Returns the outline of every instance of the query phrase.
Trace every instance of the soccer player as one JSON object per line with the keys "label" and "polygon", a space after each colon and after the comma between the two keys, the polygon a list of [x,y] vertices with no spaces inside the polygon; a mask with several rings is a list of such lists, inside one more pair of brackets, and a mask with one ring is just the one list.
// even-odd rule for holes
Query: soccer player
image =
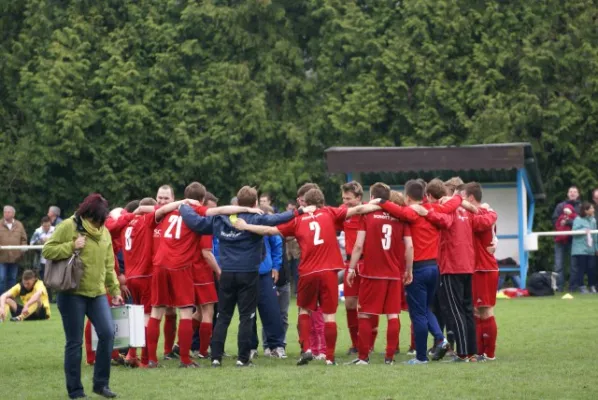
{"label": "soccer player", "polygon": [[220,264],[222,271],[218,296],[219,300],[219,312],[211,343],[212,355],[212,367],[221,367],[227,331],[236,306],[239,307],[240,320],[238,335],[238,341],[239,351],[236,366],[241,367],[248,367],[253,365],[250,361],[250,357],[253,323],[256,311],[258,292],[259,266],[262,259],[264,244],[261,236],[247,232],[240,231],[233,226],[233,220],[238,219],[246,219],[252,222],[269,225],[276,225],[290,220],[295,216],[295,212],[291,211],[273,215],[252,215],[247,212],[257,205],[257,190],[248,186],[241,188],[237,194],[239,205],[244,206],[237,212],[239,216],[206,218],[199,213],[184,204],[180,208],[180,212],[186,227],[192,231],[201,234],[212,234],[218,236],[220,245]]}
{"label": "soccer player", "polygon": [[[126,286],[134,305],[144,305],[145,323],[146,331],[151,311],[151,282],[153,270],[152,255],[153,232],[156,225],[154,213],[136,215],[122,232],[120,241],[123,246],[123,252],[125,267]],[[140,365],[137,358],[137,348],[130,348],[124,363],[132,367],[147,367],[148,361],[147,344],[142,350]],[[140,206],[154,206],[158,203],[152,198],[145,198],[139,202]]]}
{"label": "soccer player", "polygon": [[[412,270],[413,258],[413,246],[408,225],[391,216],[387,212],[380,210],[363,216],[364,226],[358,232],[356,245],[350,261],[348,283],[352,287],[357,275],[361,275],[361,284],[359,292],[359,357],[351,363],[359,366],[369,364],[368,354],[371,347],[372,333],[372,316],[386,315],[388,320],[387,337],[387,344],[385,358],[385,364],[394,365],[394,355],[397,348],[400,325],[398,318],[401,308],[404,275],[402,265],[406,264],[408,269]],[[389,201],[391,189],[383,183],[376,183],[370,187],[370,197]],[[363,249],[365,254],[363,263],[359,263]]]}
{"label": "soccer player", "polygon": [[[23,271],[22,281],[11,288],[0,296],[0,322],[3,322],[10,312],[12,322],[21,321],[45,320],[50,318],[51,312],[48,295],[46,288],[42,281],[37,278],[34,271],[30,270]],[[21,305],[15,301],[20,298]]]}
{"label": "soccer player", "polygon": [[495,353],[497,333],[497,326],[494,315],[494,307],[496,303],[496,293],[498,284],[499,270],[496,259],[488,248],[493,246],[493,241],[495,234],[495,224],[498,215],[492,210],[484,208],[481,204],[482,198],[482,189],[479,183],[474,182],[466,184],[464,191],[466,199],[476,208],[480,214],[490,216],[495,222],[489,229],[487,226],[474,224],[475,270],[473,277],[473,292],[474,306],[477,311],[476,326],[479,360],[484,361],[490,361],[495,360]]}
{"label": "soccer player", "polygon": [[[432,333],[439,349],[437,353],[438,359],[444,357],[449,347],[448,342],[440,330],[436,317],[430,310],[430,306],[434,298],[439,278],[437,262],[439,233],[437,227],[419,215],[409,207],[402,207],[388,201],[373,199],[372,203],[379,203],[383,210],[395,217],[410,222],[414,251],[414,261],[412,269],[407,266],[405,274],[405,282],[411,282],[406,289],[410,315],[414,328],[416,343],[416,358],[410,360],[407,364],[423,364],[428,362],[426,349],[428,330]],[[424,197],[424,187],[418,181],[410,180],[405,185],[405,196],[407,205],[421,205]],[[462,200],[460,196],[456,196],[443,205],[436,203],[422,205],[427,212],[442,214],[451,213],[461,204]]]}
{"label": "soccer player", "polygon": [[180,202],[174,202],[163,206],[155,211],[155,219],[158,225],[154,232],[160,234],[159,246],[152,262],[156,267],[152,279],[152,310],[147,330],[148,364],[148,368],[155,368],[157,364],[156,350],[159,337],[159,326],[167,305],[179,308],[180,318],[178,333],[180,348],[180,368],[195,368],[199,365],[190,360],[190,351],[192,336],[192,323],[193,307],[195,303],[195,295],[193,279],[193,264],[197,263],[199,236],[182,223],[182,218],[177,209],[181,204],[188,204],[190,199],[194,202],[195,212],[204,215],[216,215],[222,213],[231,214],[241,212],[252,212],[249,208],[233,206],[209,209],[199,205],[203,200],[206,193],[205,187],[197,182],[192,182],[185,190],[186,201]]}
{"label": "soccer player", "polygon": [[299,334],[302,351],[302,355],[297,364],[304,365],[314,359],[310,346],[310,329],[311,323],[309,315],[319,304],[323,313],[325,323],[326,365],[335,365],[335,349],[337,337],[337,328],[335,318],[336,310],[338,303],[338,279],[337,272],[345,267],[336,237],[336,230],[346,218],[356,213],[356,209],[324,207],[325,199],[323,193],[318,189],[309,189],[302,200],[306,205],[316,207],[316,211],[308,215],[301,215],[286,223],[275,227],[269,227],[252,225],[238,219],[235,225],[238,229],[245,230],[261,235],[279,235],[296,237],[301,249],[301,259],[299,267],[299,280],[297,298],[297,304],[299,308]]}

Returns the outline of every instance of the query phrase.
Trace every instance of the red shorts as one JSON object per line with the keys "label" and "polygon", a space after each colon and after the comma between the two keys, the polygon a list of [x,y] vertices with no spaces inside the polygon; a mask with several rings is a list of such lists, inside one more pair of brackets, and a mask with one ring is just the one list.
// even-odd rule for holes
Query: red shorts
{"label": "red shorts", "polygon": [[195,296],[193,280],[193,274],[192,267],[188,266],[180,269],[170,269],[163,267],[155,269],[152,279],[151,302],[153,307],[175,307],[180,308],[187,307],[191,307],[195,305]]}
{"label": "red shorts", "polygon": [[476,271],[473,276],[472,284],[473,302],[474,307],[494,307],[496,303],[496,296],[498,287],[499,273],[498,271]]}
{"label": "red shorts", "polygon": [[300,276],[297,289],[297,306],[311,311],[315,311],[319,304],[321,311],[325,314],[335,314],[338,306],[338,276],[337,271],[323,271],[301,276]]}
{"label": "red shorts", "polygon": [[404,311],[408,311],[408,305],[406,291],[404,285],[403,286],[402,284],[403,288],[401,292],[401,310]]}
{"label": "red shorts", "polygon": [[356,267],[356,275],[352,286],[348,286],[347,280],[349,272],[348,268],[349,262],[345,263],[347,268],[345,269],[344,280],[344,297],[357,297],[359,293],[360,283],[360,276],[358,273],[359,269],[363,267],[363,260],[360,260]]}
{"label": "red shorts", "polygon": [[134,305],[140,305],[144,306],[144,314],[151,314],[151,306],[152,302],[151,295],[151,289],[152,279],[151,275],[146,277],[139,277],[135,278],[127,279],[126,283],[127,287],[131,293],[132,300]]}
{"label": "red shorts", "polygon": [[377,279],[372,279],[361,277],[361,287],[358,300],[358,312],[368,314],[378,315],[399,314],[401,310],[402,301],[403,285],[401,280]]}
{"label": "red shorts", "polygon": [[200,284],[194,284],[195,299],[195,303],[198,305],[212,304],[218,302],[218,297],[214,283]]}

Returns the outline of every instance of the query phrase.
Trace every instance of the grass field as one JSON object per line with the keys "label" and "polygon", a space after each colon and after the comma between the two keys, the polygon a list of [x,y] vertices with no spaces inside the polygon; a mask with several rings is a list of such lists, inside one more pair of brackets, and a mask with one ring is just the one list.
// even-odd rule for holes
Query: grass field
{"label": "grass field", "polygon": [[[255,368],[235,369],[233,359],[225,359],[223,369],[204,368],[193,370],[179,370],[177,362],[166,362],[164,369],[150,370],[112,369],[111,387],[121,398],[132,399],[310,399],[380,399],[421,398],[564,399],[598,399],[598,341],[598,296],[587,295],[567,301],[559,298],[531,298],[499,301],[497,312],[499,331],[496,362],[475,364],[457,364],[437,363],[420,366],[409,366],[399,363],[409,358],[403,354],[397,357],[398,365],[386,366],[380,353],[385,345],[386,322],[382,320],[372,365],[360,367],[341,365],[350,359],[344,355],[349,343],[343,306],[339,307],[339,342],[337,346],[337,367],[328,367],[315,361],[306,367],[294,366],[298,353],[295,311],[290,317],[288,360],[257,358]],[[0,323],[0,399],[67,399],[62,368],[64,339],[58,311],[54,309],[53,319],[45,322],[13,323]],[[401,350],[406,351],[409,339],[408,315],[402,314]],[[83,366],[83,383],[91,398],[100,398],[91,393],[92,367]],[[227,353],[236,354],[236,324],[229,329]]]}

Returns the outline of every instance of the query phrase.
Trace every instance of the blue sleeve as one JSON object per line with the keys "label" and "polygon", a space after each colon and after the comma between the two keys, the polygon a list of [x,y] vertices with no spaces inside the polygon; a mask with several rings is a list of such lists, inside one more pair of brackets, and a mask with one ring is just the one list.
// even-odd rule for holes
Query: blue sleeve
{"label": "blue sleeve", "polygon": [[581,218],[577,217],[573,220],[572,230],[582,230],[586,227],[583,226]]}
{"label": "blue sleeve", "polygon": [[282,266],[283,246],[283,242],[281,237],[277,235],[278,236],[272,236],[268,237],[270,244],[272,263],[273,263],[272,268],[280,272]]}
{"label": "blue sleeve", "polygon": [[125,268],[124,255],[123,250],[120,250],[117,254],[117,258],[119,266],[119,272],[121,275],[125,273]]}
{"label": "blue sleeve", "polygon": [[287,212],[271,215],[261,215],[253,214],[250,223],[257,225],[274,226],[285,223],[293,219],[295,215],[293,211],[285,211]]}
{"label": "blue sleeve", "polygon": [[192,208],[187,205],[182,205],[179,210],[180,215],[181,215],[184,222],[189,229],[197,233],[205,235],[209,235],[213,234],[213,217],[203,217],[197,214]]}

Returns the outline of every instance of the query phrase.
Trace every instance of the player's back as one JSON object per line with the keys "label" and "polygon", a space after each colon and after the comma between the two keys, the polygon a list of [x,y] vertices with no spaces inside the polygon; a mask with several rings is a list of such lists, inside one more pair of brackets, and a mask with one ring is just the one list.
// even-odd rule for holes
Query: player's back
{"label": "player's back", "polygon": [[155,225],[155,215],[152,213],[135,217],[121,233],[121,243],[123,243],[123,252],[125,263],[125,274],[128,279],[138,277],[149,276],[152,272],[152,251],[153,233]]}
{"label": "player's back", "polygon": [[295,218],[295,236],[301,248],[301,258],[299,268],[300,275],[305,275],[316,272],[327,270],[338,270],[344,268],[341,252],[337,241],[336,232],[341,225],[347,210],[345,210],[329,207],[324,207],[316,210],[313,214],[303,214]]}
{"label": "player's back", "polygon": [[401,259],[400,252],[396,248],[402,249],[402,254],[403,260],[405,255],[404,236],[405,238],[406,225],[396,218],[384,211],[376,211],[365,216],[365,222],[366,236],[364,246],[364,267],[359,272],[362,277],[374,279],[401,279]]}
{"label": "player's back", "polygon": [[[154,263],[158,266],[174,269],[183,268],[187,266],[191,266],[199,257],[200,251],[199,247],[200,235],[190,230],[183,221],[177,209],[165,216],[159,224],[157,228],[160,232],[159,247],[155,253]],[[195,207],[195,209],[201,216],[205,215],[206,207]]]}
{"label": "player's back", "polygon": [[[475,263],[475,271],[493,271],[498,270],[498,265],[495,256],[486,249],[491,246],[494,240],[496,225],[493,225],[491,228],[480,231],[474,233]],[[485,215],[495,211],[489,211],[479,207],[479,214]]]}

